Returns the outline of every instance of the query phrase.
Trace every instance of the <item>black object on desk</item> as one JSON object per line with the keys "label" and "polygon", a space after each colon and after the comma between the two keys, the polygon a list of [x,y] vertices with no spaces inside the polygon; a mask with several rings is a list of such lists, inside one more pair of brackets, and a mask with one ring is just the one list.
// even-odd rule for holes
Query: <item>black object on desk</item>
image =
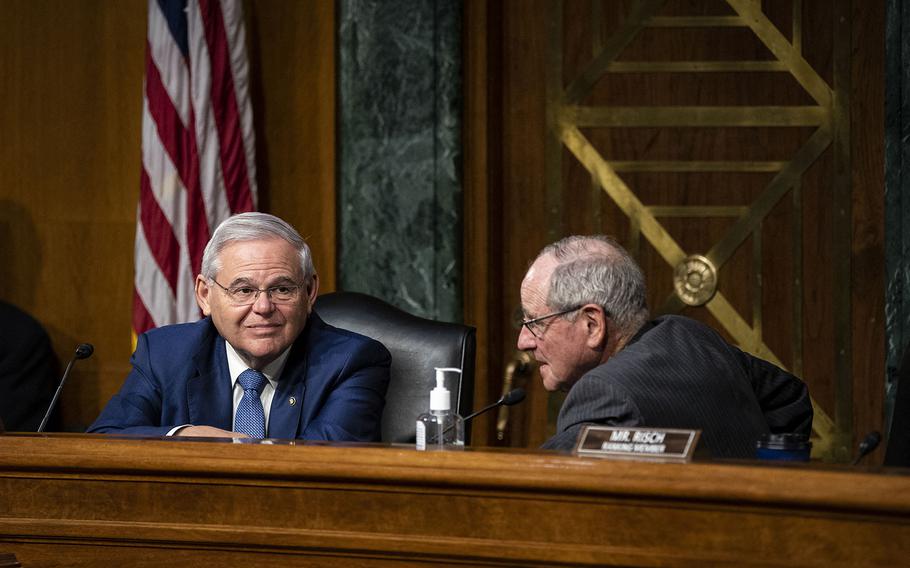
{"label": "black object on desk", "polygon": [[812,444],[807,435],[793,433],[783,434],[765,434],[756,444],[756,458],[764,460],[789,461],[809,461]]}

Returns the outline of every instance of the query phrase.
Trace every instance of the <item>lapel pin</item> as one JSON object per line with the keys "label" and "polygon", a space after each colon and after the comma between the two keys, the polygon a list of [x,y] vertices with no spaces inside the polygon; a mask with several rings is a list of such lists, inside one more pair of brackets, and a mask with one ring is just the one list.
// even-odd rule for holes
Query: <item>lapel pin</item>
{"label": "lapel pin", "polygon": [[296,397],[291,396],[288,400],[289,405],[291,406],[295,406],[297,402],[297,401]]}

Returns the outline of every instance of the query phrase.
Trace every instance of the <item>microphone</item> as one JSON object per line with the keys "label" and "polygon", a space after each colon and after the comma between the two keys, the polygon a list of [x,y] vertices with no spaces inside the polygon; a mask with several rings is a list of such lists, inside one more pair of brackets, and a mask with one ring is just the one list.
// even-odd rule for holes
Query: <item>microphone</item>
{"label": "microphone", "polygon": [[37,430],[38,433],[43,432],[46,425],[52,412],[55,407],[62,389],[74,363],[78,359],[85,359],[91,356],[94,349],[92,345],[87,343],[81,343],[76,347],[74,355],[70,360],[64,372],[60,382],[52,400],[42,421]]}
{"label": "microphone", "polygon": [[[524,389],[519,387],[508,392],[495,402],[463,418],[463,423],[465,423],[477,416],[500,406],[511,406],[519,403],[525,399],[526,393]],[[455,425],[453,424],[444,430],[444,434],[450,431]]]}
{"label": "microphone", "polygon": [[851,465],[855,466],[858,465],[863,458],[877,448],[881,441],[881,434],[877,431],[873,431],[868,434],[865,437],[860,443],[858,447],[858,455],[852,463]]}
{"label": "microphone", "polygon": [[519,387],[512,390],[502,396],[499,400],[469,415],[463,419],[466,422],[471,419],[492,409],[501,406],[511,406],[522,402],[526,396],[526,391],[522,388]]}

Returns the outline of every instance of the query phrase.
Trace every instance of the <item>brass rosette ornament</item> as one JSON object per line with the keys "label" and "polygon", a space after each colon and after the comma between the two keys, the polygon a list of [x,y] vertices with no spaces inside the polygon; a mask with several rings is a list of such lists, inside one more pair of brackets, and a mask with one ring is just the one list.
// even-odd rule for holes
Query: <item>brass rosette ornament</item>
{"label": "brass rosette ornament", "polygon": [[706,304],[716,294],[717,284],[717,272],[713,263],[703,255],[690,255],[677,265],[674,271],[674,288],[677,295],[688,306],[700,306]]}

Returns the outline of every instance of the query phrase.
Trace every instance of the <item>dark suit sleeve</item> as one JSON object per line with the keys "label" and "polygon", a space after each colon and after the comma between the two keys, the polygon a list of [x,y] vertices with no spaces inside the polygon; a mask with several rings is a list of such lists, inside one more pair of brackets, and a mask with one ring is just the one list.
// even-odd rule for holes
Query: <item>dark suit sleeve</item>
{"label": "dark suit sleeve", "polygon": [[540,447],[544,449],[567,450],[573,449],[579,434],[586,424],[613,425],[634,427],[642,424],[642,416],[637,406],[623,389],[595,376],[586,376],[577,382],[571,389],[559,414],[557,434]]}
{"label": "dark suit sleeve", "polygon": [[[0,415],[8,431],[36,431],[41,422],[51,400],[59,377],[59,366],[49,338],[41,324],[25,312],[10,304],[0,302],[0,389]],[[59,429],[59,404],[46,427],[47,432]]]}
{"label": "dark suit sleeve", "polygon": [[113,396],[98,418],[88,429],[88,433],[114,433],[153,436],[165,436],[170,429],[177,425],[160,425],[162,398],[161,385],[154,379],[151,370],[147,336],[141,335],[137,342],[137,348],[131,358],[132,370],[118,393]]}
{"label": "dark suit sleeve", "polygon": [[301,438],[308,440],[379,442],[381,434],[381,420],[389,378],[391,359],[389,352],[379,342],[369,340],[353,352],[343,366],[316,417],[308,423]]}
{"label": "dark suit sleeve", "polygon": [[808,389],[804,382],[793,375],[766,361],[741,352],[750,375],[752,386],[770,431],[777,434],[788,433],[811,434],[813,411]]}

